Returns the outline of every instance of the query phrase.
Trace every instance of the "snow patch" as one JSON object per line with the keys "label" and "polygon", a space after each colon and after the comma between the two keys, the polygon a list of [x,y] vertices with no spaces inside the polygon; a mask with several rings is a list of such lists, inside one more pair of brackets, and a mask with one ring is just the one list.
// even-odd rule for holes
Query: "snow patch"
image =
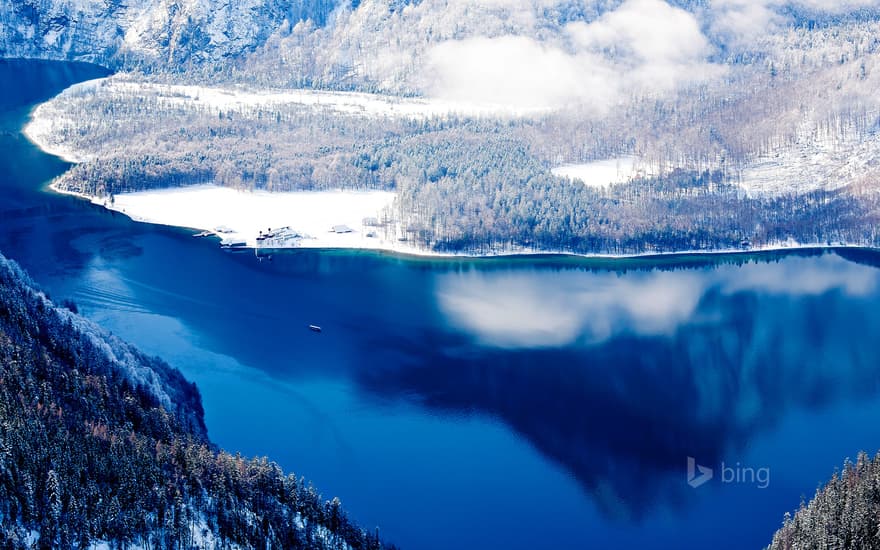
{"label": "snow patch", "polygon": [[421,119],[453,115],[472,116],[525,116],[542,113],[542,109],[514,109],[502,104],[480,103],[409,97],[358,92],[343,92],[306,89],[278,90],[252,90],[237,88],[163,84],[134,80],[125,74],[114,77],[108,77],[103,84],[105,92],[112,94],[151,96],[168,105],[176,105],[192,108],[205,108],[215,111],[248,108],[269,108],[273,106],[294,105],[325,109],[339,113],[369,116],[382,116]]}
{"label": "snow patch", "polygon": [[[123,213],[137,221],[212,231],[221,228],[220,237],[225,243],[242,242],[253,248],[261,232],[288,227],[306,237],[279,247],[382,249],[401,249],[400,245],[391,238],[386,238],[382,227],[375,226],[392,205],[396,195],[392,192],[373,190],[298,191],[294,192],[243,191],[208,184],[187,187],[118,194],[112,201],[99,199],[94,202]],[[349,228],[350,232],[339,231],[343,226]]]}
{"label": "snow patch", "polygon": [[596,161],[580,164],[568,164],[555,167],[551,171],[554,175],[580,181],[589,187],[602,188],[609,187],[613,185],[628,182],[637,177],[646,177],[653,175],[647,170],[639,167],[635,158],[631,156],[626,156]]}

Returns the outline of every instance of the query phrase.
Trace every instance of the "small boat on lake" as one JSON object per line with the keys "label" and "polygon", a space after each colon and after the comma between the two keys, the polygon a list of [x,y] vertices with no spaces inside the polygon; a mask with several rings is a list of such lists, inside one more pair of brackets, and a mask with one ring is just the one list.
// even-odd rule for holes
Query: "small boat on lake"
{"label": "small boat on lake", "polygon": [[309,325],[308,329],[314,332],[319,332],[319,334],[322,330],[320,326],[314,325]]}

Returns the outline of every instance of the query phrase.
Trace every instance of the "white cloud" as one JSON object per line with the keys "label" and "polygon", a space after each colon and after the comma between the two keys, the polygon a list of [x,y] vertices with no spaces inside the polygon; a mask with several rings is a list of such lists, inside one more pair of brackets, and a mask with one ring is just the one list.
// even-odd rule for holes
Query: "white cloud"
{"label": "white cloud", "polygon": [[614,49],[632,63],[657,63],[670,64],[689,63],[703,59],[709,48],[708,42],[701,32],[698,21],[691,13],[675,8],[661,0],[629,0],[617,9],[606,14],[593,23],[576,22],[567,25],[567,31],[581,47],[601,50]]}
{"label": "white cloud", "polygon": [[429,49],[425,83],[426,93],[440,98],[486,104],[498,104],[524,110],[555,108],[575,104],[601,111],[612,105],[627,93],[664,92],[681,85],[710,78],[722,69],[705,62],[711,48],[694,15],[660,0],[627,0],[624,4],[591,23],[575,22],[565,26],[563,35],[554,42],[512,35],[489,38],[482,37],[445,41]]}
{"label": "white cloud", "polygon": [[772,0],[713,0],[712,5],[712,14],[714,19],[712,27],[713,34],[719,36],[726,42],[732,44],[748,43],[767,33],[770,29],[783,23],[784,19],[777,11],[772,8]]}
{"label": "white cloud", "polygon": [[571,55],[557,47],[540,43],[530,38],[515,36],[506,36],[497,38],[475,38],[458,41],[446,41],[435,46],[428,54],[428,64],[433,78],[429,85],[430,94],[446,100],[492,105],[502,105],[518,110],[536,110],[572,103],[579,100],[605,105],[615,97],[619,90],[616,74],[600,59],[590,54]]}

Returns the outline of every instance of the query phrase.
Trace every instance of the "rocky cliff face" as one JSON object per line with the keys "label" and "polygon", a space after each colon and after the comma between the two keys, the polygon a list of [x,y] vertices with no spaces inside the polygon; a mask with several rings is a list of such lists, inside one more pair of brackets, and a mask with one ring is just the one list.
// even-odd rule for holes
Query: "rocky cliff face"
{"label": "rocky cliff face", "polygon": [[98,62],[107,62],[123,44],[126,28],[142,10],[147,0],[135,0],[129,3],[119,0],[0,0],[0,57],[30,57],[68,59]]}
{"label": "rocky cliff face", "polygon": [[310,19],[321,25],[334,6],[334,1],[308,0],[303,2],[276,0],[78,0],[0,0],[0,57],[30,57],[89,61],[114,67],[127,66],[166,67],[179,70],[213,61],[234,61],[265,42],[271,34],[281,27],[303,19]]}

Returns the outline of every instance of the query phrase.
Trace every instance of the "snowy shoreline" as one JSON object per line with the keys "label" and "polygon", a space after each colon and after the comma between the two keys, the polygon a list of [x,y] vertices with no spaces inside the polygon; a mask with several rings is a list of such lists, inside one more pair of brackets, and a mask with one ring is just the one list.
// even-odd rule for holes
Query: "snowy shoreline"
{"label": "snowy shoreline", "polygon": [[[45,153],[57,157],[66,162],[73,164],[88,161],[90,157],[64,144],[59,140],[56,129],[59,125],[59,120],[66,120],[63,112],[59,110],[54,102],[55,96],[33,108],[28,121],[21,130],[22,134],[32,143]],[[70,92],[74,93],[98,86],[106,81],[106,77],[84,81],[72,85],[61,92]]]}
{"label": "snowy shoreline", "polygon": [[[292,227],[308,234],[310,238],[304,239],[296,246],[265,247],[266,250],[358,250],[392,254],[396,256],[426,259],[494,259],[562,256],[574,258],[612,260],[666,258],[690,256],[720,256],[805,250],[858,249],[877,250],[863,245],[815,243],[781,242],[757,247],[622,254],[596,253],[582,254],[559,250],[507,249],[479,254],[471,252],[451,253],[428,250],[381,237],[367,237],[370,228],[350,220],[352,233],[336,234],[329,231],[334,219],[327,211],[349,200],[362,206],[365,198],[374,205],[383,200],[391,202],[394,193],[379,191],[331,191],[274,193],[262,191],[246,192],[206,185],[147,191],[117,195],[112,205],[106,200],[59,188],[53,183],[49,187],[55,192],[75,196],[112,211],[122,213],[135,221],[212,232],[219,226],[227,226],[235,231],[216,235],[226,241],[243,240],[246,244],[242,249],[257,250],[255,241],[258,227],[272,227],[264,212],[243,212],[247,217],[259,214],[261,223],[250,232],[239,230],[229,223],[206,223],[204,212],[201,219],[195,216],[170,222],[169,218],[180,214],[190,203],[174,202],[182,196],[191,195],[187,200],[204,204],[203,197],[198,196],[200,192],[220,192],[237,198],[236,206],[241,208],[241,197],[254,196],[257,200],[268,199],[283,207],[287,206],[282,199],[317,199],[324,204],[318,218],[305,225]],[[299,205],[299,209],[308,209],[316,204]],[[216,210],[207,212],[207,217],[218,215]],[[307,228],[318,229],[315,236]]]}

